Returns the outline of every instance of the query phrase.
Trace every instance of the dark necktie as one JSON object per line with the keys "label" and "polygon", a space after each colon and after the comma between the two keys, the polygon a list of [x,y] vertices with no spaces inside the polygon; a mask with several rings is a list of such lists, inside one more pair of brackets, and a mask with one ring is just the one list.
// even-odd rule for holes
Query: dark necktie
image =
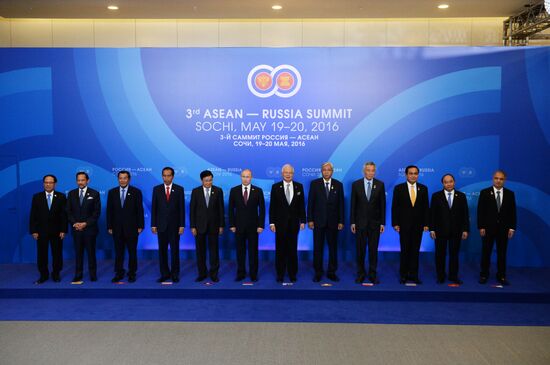
{"label": "dark necktie", "polygon": [[244,192],[243,196],[244,204],[247,205],[248,199],[248,191],[246,185],[244,188]]}
{"label": "dark necktie", "polygon": [[121,198],[120,196],[121,202],[121,206],[124,207],[125,199],[125,188],[122,188],[121,191]]}
{"label": "dark necktie", "polygon": [[80,189],[79,199],[80,205],[82,205],[84,198],[84,189]]}
{"label": "dark necktie", "polygon": [[501,191],[497,191],[496,204],[497,202],[497,211],[500,212],[501,206]]}
{"label": "dark necktie", "polygon": [[167,186],[166,189],[166,201],[168,202],[170,198],[170,187]]}
{"label": "dark necktie", "polygon": [[329,194],[330,190],[329,186],[329,182],[325,182],[325,191],[327,199],[329,198]]}

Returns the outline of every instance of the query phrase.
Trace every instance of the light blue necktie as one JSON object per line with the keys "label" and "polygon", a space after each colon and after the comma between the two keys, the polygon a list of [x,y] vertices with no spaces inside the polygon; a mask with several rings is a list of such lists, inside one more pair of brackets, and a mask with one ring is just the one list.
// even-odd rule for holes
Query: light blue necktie
{"label": "light blue necktie", "polygon": [[121,198],[120,196],[121,202],[121,206],[124,207],[125,199],[125,188],[122,188],[121,191]]}
{"label": "light blue necktie", "polygon": [[371,182],[369,182],[371,181],[367,182],[367,190],[366,194],[367,196],[367,200],[370,201],[372,190],[371,186]]}
{"label": "light blue necktie", "polygon": [[210,188],[206,188],[205,198],[206,204],[207,209],[209,205],[210,193]]}
{"label": "light blue necktie", "polygon": [[47,195],[47,199],[48,209],[51,210],[52,200],[51,193],[48,193]]}
{"label": "light blue necktie", "polygon": [[452,192],[448,192],[448,204],[449,208],[452,208],[452,199],[451,201]]}

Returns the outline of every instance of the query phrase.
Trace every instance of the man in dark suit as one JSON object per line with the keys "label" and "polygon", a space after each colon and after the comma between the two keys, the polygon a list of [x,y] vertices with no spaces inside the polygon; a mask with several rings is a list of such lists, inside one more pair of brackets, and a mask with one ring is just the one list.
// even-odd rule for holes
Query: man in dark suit
{"label": "man in dark suit", "polygon": [[[153,233],[158,235],[159,255],[159,261],[161,277],[156,281],[160,283],[170,280],[175,283],[179,281],[180,266],[179,247],[180,236],[184,233],[185,220],[184,189],[182,186],[173,183],[174,175],[174,170],[170,167],[165,167],[162,171],[163,184],[158,185],[154,187],[153,191],[151,211],[151,229]],[[171,268],[168,264],[168,246],[170,246],[171,262]]]}
{"label": "man in dark suit", "polygon": [[369,266],[368,279],[372,284],[378,284],[379,280],[377,276],[377,266],[378,250],[380,234],[384,232],[386,216],[386,196],[384,182],[374,178],[376,171],[376,166],[374,162],[366,162],[363,167],[363,178],[356,181],[352,184],[351,204],[350,217],[352,233],[356,235],[356,248],[357,272],[356,283],[363,283],[367,274],[365,270],[365,260],[367,245],[368,245]]}
{"label": "man in dark suit", "polygon": [[394,187],[392,205],[392,226],[399,233],[400,241],[400,283],[404,284],[408,281],[418,284],[421,284],[418,274],[419,260],[419,254],[423,231],[428,231],[429,227],[429,200],[427,187],[417,182],[419,174],[419,170],[417,166],[406,166],[405,172],[407,181]]}
{"label": "man in dark suit", "polygon": [[89,273],[91,281],[97,281],[96,244],[96,239],[98,232],[98,221],[101,211],[100,195],[98,191],[88,187],[89,177],[86,172],[79,172],[75,175],[78,188],[70,191],[68,195],[67,208],[67,214],[69,222],[72,227],[72,233],[75,249],[76,262],[75,275],[72,282],[82,282],[83,274],[84,249],[87,252]]}
{"label": "man in dark suit", "polygon": [[130,172],[123,170],[118,172],[118,178],[119,186],[110,190],[108,194],[107,207],[107,226],[109,234],[113,235],[115,251],[115,275],[111,282],[120,282],[125,276],[124,261],[125,250],[127,250],[129,258],[128,267],[128,282],[135,282],[136,278],[137,264],[137,252],[138,236],[142,231],[144,227],[144,215],[142,197],[142,192],[138,188],[129,185],[131,177]]}
{"label": "man in dark suit", "polygon": [[[200,282],[207,278],[208,273],[213,282],[219,282],[218,272],[219,270],[219,236],[223,234],[223,227],[225,226],[224,209],[224,201],[222,189],[213,185],[213,175],[211,171],[206,170],[201,172],[200,176],[202,185],[192,190],[190,205],[190,225],[193,236],[195,236],[198,275],[195,281]],[[207,243],[208,241],[208,252],[210,269],[208,272],[206,264]]]}
{"label": "man in dark suit", "polygon": [[453,175],[449,174],[445,174],[442,178],[443,190],[437,192],[432,195],[430,211],[430,232],[431,238],[435,240],[435,261],[437,276],[437,283],[442,284],[445,280],[445,264],[447,245],[449,250],[449,280],[456,284],[463,284],[458,276],[459,260],[459,253],[461,240],[467,239],[469,230],[469,214],[466,196],[464,193],[455,190],[455,180]]}
{"label": "man in dark suit", "polygon": [[328,246],[329,260],[327,274],[327,278],[333,281],[339,281],[336,271],[338,266],[337,259],[337,250],[338,232],[344,228],[344,197],[343,186],[341,182],[332,178],[334,169],[332,163],[327,162],[322,165],[321,169],[322,177],[318,179],[313,180],[310,185],[307,208],[307,219],[309,228],[313,230],[314,247],[313,262],[315,273],[313,279],[314,282],[319,282],[323,274],[323,264],[324,244],[326,239]]}
{"label": "man in dark suit", "polygon": [[283,282],[285,271],[287,271],[291,282],[296,282],[297,278],[298,260],[297,246],[298,242],[298,233],[305,228],[306,217],[304,192],[303,185],[297,182],[293,181],[294,169],[290,164],[286,164],[282,168],[283,181],[273,184],[271,189],[269,215],[270,227],[271,231],[275,233],[276,245],[276,256],[275,261],[277,278],[277,282]]}
{"label": "man in dark suit", "polygon": [[55,191],[57,179],[54,175],[45,175],[43,178],[44,191],[37,193],[33,196],[30,213],[29,226],[30,233],[37,242],[37,264],[40,275],[39,279],[35,281],[35,284],[41,284],[49,279],[48,260],[48,247],[51,246],[52,260],[52,278],[54,282],[60,282],[60,272],[63,266],[63,240],[67,231],[66,199],[65,194]]}
{"label": "man in dark suit", "polygon": [[264,230],[265,214],[265,201],[262,189],[251,184],[252,176],[251,170],[246,169],[241,172],[241,184],[232,188],[230,192],[229,201],[229,225],[231,232],[235,233],[236,242],[237,264],[237,273],[235,281],[242,281],[246,276],[246,254],[248,250],[249,269],[250,279],[255,283],[258,279],[258,235]]}
{"label": "man in dark suit", "polygon": [[511,285],[506,277],[506,260],[508,240],[512,238],[516,229],[516,204],[514,192],[504,187],[506,176],[505,172],[501,170],[497,170],[493,175],[493,186],[482,190],[479,197],[477,211],[477,224],[482,240],[481,272],[479,282],[482,284],[486,284],[489,276],[490,260],[494,243],[496,240],[497,260],[497,272],[496,277],[499,283],[503,285]]}

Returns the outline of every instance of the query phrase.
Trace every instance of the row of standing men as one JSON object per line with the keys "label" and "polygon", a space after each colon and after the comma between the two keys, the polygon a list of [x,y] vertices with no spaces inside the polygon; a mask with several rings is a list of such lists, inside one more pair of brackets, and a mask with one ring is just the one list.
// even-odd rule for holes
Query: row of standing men
{"label": "row of standing men", "polygon": [[[338,234],[344,227],[344,190],[341,182],[332,178],[334,167],[329,161],[321,166],[322,177],[311,182],[306,208],[303,185],[293,180],[294,170],[290,163],[282,167],[282,181],[272,185],[269,213],[269,229],[275,233],[276,256],[275,261],[277,282],[283,282],[286,273],[291,283],[297,280],[298,264],[297,245],[299,232],[308,225],[313,231],[314,245],[313,264],[315,272],[312,281],[319,282],[325,274],[331,281],[339,281],[337,251]],[[427,187],[418,182],[419,168],[412,165],[405,169],[406,181],[394,187],[391,211],[392,227],[399,233],[400,249],[399,283],[421,283],[419,276],[419,256],[422,233],[427,230],[435,241],[437,283],[443,283],[447,279],[457,284],[462,283],[458,275],[460,242],[468,237],[470,223],[466,195],[456,189],[454,176],[446,173],[441,180],[443,189],[433,194],[430,207]],[[90,281],[97,281],[97,269],[95,249],[101,205],[99,192],[88,187],[89,177],[86,172],[77,172],[76,177],[77,188],[65,195],[55,190],[57,179],[53,174],[43,177],[44,191],[33,195],[30,216],[30,232],[37,242],[38,285],[49,279],[48,248],[52,251],[52,280],[59,282],[63,264],[62,243],[70,223],[76,258],[74,282],[83,281],[84,250],[87,254]],[[350,228],[356,239],[356,284],[366,280],[378,285],[377,264],[379,239],[386,226],[386,195],[384,183],[375,178],[376,166],[372,161],[363,165],[363,177],[352,184],[350,208]],[[514,192],[503,187],[507,176],[501,169],[493,173],[493,186],[481,191],[477,209],[477,227],[482,238],[482,252],[479,282],[484,285],[489,277],[490,258],[495,241],[497,250],[497,280],[504,285],[509,285],[506,275],[506,245],[516,229],[516,208]],[[129,283],[136,281],[138,237],[144,227],[144,216],[141,190],[130,184],[131,174],[121,170],[118,174],[119,186],[108,191],[106,218],[108,232],[113,236],[115,252],[115,275],[111,281],[119,282],[127,275]],[[223,190],[213,184],[213,174],[206,169],[200,175],[202,185],[192,190],[190,205],[190,228],[195,239],[198,275],[194,281],[200,282],[208,278],[215,282],[219,281],[219,238],[225,227]],[[246,256],[249,262],[248,275],[252,281],[258,281],[258,235],[264,230],[265,212],[264,194],[261,188],[252,184],[252,171],[246,168],[241,174],[241,184],[231,189],[229,199],[229,229],[235,234],[237,263],[236,282],[247,277]],[[174,171],[170,166],[162,170],[163,184],[154,187],[151,210],[151,230],[158,238],[160,273],[159,282],[178,282],[180,273],[179,242],[185,226],[184,187],[173,183]],[[323,270],[323,256],[325,241],[328,246],[328,268]],[[125,250],[129,253],[128,270],[124,269]],[[447,250],[449,254],[448,276],[445,267]],[[368,270],[364,267],[368,252]],[[209,265],[205,264],[208,250]]]}

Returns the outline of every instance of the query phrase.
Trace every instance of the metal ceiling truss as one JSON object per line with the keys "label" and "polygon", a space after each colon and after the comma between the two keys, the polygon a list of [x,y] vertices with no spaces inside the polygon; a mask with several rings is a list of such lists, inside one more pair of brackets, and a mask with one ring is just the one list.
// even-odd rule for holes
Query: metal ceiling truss
{"label": "metal ceiling truss", "polygon": [[550,28],[550,9],[545,8],[545,4],[542,0],[541,2],[530,6],[528,9],[516,15],[510,17],[503,22],[503,42],[504,46],[525,46],[529,44],[529,40],[538,39],[550,39],[550,34],[538,34],[546,29]]}

